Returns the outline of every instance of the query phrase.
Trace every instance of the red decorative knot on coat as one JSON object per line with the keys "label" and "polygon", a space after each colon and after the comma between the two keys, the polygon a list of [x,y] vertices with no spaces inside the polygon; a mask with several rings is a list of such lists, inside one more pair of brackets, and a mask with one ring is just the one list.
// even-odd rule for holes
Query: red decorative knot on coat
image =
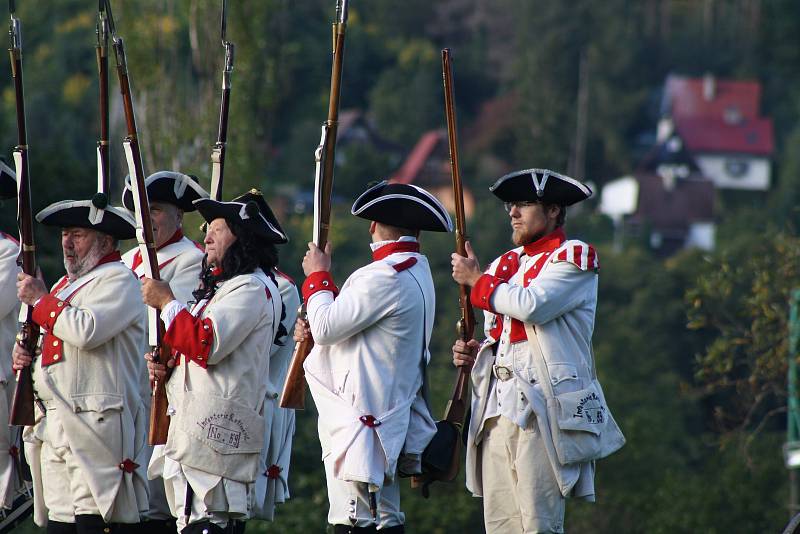
{"label": "red decorative knot on coat", "polygon": [[381,421],[377,420],[373,415],[367,414],[369,415],[362,415],[359,419],[364,425],[370,428],[373,428],[381,425]]}
{"label": "red decorative knot on coat", "polygon": [[267,469],[264,474],[267,478],[272,479],[278,479],[281,472],[282,472],[282,468],[278,465],[272,464]]}
{"label": "red decorative knot on coat", "polygon": [[301,289],[304,300],[308,300],[309,297],[320,291],[333,291],[334,297],[338,295],[339,290],[334,283],[332,277],[328,271],[317,271],[310,274],[304,281]]}
{"label": "red decorative knot on coat", "polygon": [[214,340],[213,323],[211,319],[195,317],[188,310],[183,309],[174,319],[164,336],[165,343],[186,357],[187,361],[191,361],[203,368],[207,368],[207,360],[213,346]]}
{"label": "red decorative knot on coat", "polygon": [[120,470],[124,471],[126,473],[133,473],[140,465],[127,458],[118,465]]}

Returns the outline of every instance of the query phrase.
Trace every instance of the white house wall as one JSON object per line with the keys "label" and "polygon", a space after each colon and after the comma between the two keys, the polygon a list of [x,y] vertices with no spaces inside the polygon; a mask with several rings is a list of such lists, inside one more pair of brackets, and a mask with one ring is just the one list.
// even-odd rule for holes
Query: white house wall
{"label": "white house wall", "polygon": [[[768,159],[748,156],[728,155],[711,155],[695,154],[695,160],[703,174],[714,182],[716,188],[767,191],[770,186],[770,163]],[[739,176],[731,175],[727,168],[731,162],[747,162],[747,171]]]}

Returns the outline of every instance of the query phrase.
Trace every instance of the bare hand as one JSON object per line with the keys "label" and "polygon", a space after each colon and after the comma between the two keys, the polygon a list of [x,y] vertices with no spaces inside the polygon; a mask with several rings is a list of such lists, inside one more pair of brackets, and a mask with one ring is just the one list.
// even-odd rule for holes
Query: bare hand
{"label": "bare hand", "polygon": [[467,342],[458,339],[453,346],[453,364],[458,367],[464,366],[471,368],[474,364],[477,353],[480,344],[476,339],[471,339]]}
{"label": "bare hand", "polygon": [[151,385],[156,379],[163,381],[167,378],[171,369],[175,367],[176,363],[175,358],[171,356],[167,359],[166,364],[162,362],[157,363],[153,362],[152,353],[149,352],[144,355],[144,359],[148,362],[147,365]]}
{"label": "bare hand", "polygon": [[302,267],[305,275],[308,276],[313,272],[326,271],[330,271],[331,263],[331,246],[330,242],[326,243],[325,250],[324,252],[312,242],[308,242],[308,246],[309,250],[306,253],[302,262]]}
{"label": "bare hand", "polygon": [[301,342],[306,339],[311,338],[311,334],[310,327],[307,321],[300,318],[297,318],[293,337],[296,342]]}
{"label": "bare hand", "polygon": [[465,249],[467,254],[466,258],[457,253],[451,254],[451,263],[453,267],[452,274],[454,280],[461,285],[474,286],[482,274],[479,263],[469,241],[465,242]]}
{"label": "bare hand", "polygon": [[141,286],[142,297],[145,304],[154,308],[161,309],[175,299],[174,295],[168,283],[164,281],[157,281],[146,277],[142,279],[142,288]]}
{"label": "bare hand", "polygon": [[41,279],[35,278],[22,272],[17,275],[18,280],[17,285],[18,297],[21,302],[31,306],[40,298],[49,293],[48,292],[44,283]]}
{"label": "bare hand", "polygon": [[[12,352],[12,368],[16,371],[31,365],[33,358],[32,354],[18,343],[14,344]],[[36,348],[36,353],[40,354],[40,349]]]}

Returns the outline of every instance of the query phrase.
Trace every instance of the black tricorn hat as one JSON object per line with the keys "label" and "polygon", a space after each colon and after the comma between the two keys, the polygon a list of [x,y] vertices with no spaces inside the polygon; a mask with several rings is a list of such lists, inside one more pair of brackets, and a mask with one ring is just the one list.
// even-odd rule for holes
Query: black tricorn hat
{"label": "black tricorn hat", "polygon": [[260,212],[266,219],[279,233],[283,235],[285,239],[284,243],[289,242],[289,237],[282,228],[277,218],[267,203],[261,191],[254,188],[249,191],[231,200],[234,202],[239,202],[244,203],[253,202],[257,205]]}
{"label": "black tricorn hat", "polygon": [[[248,230],[274,244],[283,244],[288,242],[288,238],[278,224],[273,214],[271,222],[256,200],[222,202],[207,198],[202,198],[194,201],[194,205],[207,223],[211,223],[214,219],[221,218],[238,223]],[[271,211],[264,201],[263,203],[271,215]]]}
{"label": "black tricorn hat", "polygon": [[591,197],[592,193],[591,189],[577,180],[546,169],[527,169],[506,174],[489,187],[489,190],[504,202],[523,201],[539,201],[543,203],[569,206]]}
{"label": "black tricorn hat", "polygon": [[368,220],[402,228],[443,232],[449,232],[453,230],[452,222],[446,209],[433,195],[421,188],[410,184],[394,183],[383,181],[369,188],[357,198],[351,209],[352,214]]}
{"label": "black tricorn hat", "polygon": [[91,200],[67,200],[54,203],[37,213],[36,220],[45,225],[63,228],[76,227],[93,229],[109,235],[119,240],[130,239],[136,237],[136,225],[134,220],[125,210],[108,205],[108,197],[103,193],[96,193]]}
{"label": "black tricorn hat", "polygon": [[[193,201],[202,198],[208,198],[209,194],[200,186],[195,177],[174,171],[159,171],[148,176],[145,181],[149,200],[173,204],[185,212],[190,212],[197,209]],[[134,211],[133,193],[129,175],[125,180],[125,185],[122,195],[122,205],[130,211]]]}
{"label": "black tricorn hat", "polygon": [[17,196],[17,184],[15,171],[7,165],[5,161],[0,159],[0,200],[3,200],[13,198]]}

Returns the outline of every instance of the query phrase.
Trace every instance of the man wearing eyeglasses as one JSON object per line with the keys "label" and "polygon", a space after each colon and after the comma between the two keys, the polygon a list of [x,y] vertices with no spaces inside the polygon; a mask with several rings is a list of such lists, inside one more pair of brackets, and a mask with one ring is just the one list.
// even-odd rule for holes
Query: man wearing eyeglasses
{"label": "man wearing eyeglasses", "polygon": [[535,359],[543,352],[554,393],[580,390],[591,377],[591,340],[596,309],[598,260],[594,248],[578,240],[568,240],[563,228],[567,207],[590,197],[591,189],[576,180],[544,169],[529,169],[505,175],[489,188],[503,202],[510,220],[513,249],[498,257],[483,274],[469,242],[466,248],[469,257],[452,254],[453,279],[471,287],[471,304],[485,311],[485,341],[456,342],[453,348],[454,365],[471,367],[473,393],[467,452],[467,488],[476,496],[483,496],[486,533],[563,532],[565,496],[594,500],[594,462],[561,464],[555,451],[547,417],[546,402],[537,370],[542,368]]}

